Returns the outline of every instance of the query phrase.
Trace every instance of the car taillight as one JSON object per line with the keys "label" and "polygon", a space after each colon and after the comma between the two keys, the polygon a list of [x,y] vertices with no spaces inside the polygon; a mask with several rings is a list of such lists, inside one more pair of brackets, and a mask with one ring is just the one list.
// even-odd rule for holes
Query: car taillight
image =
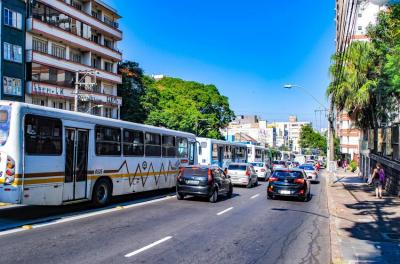
{"label": "car taillight", "polygon": [[264,172],[265,172],[265,169],[262,169],[259,171]]}
{"label": "car taillight", "polygon": [[213,179],[212,178],[212,173],[211,169],[208,169],[208,184],[211,184]]}
{"label": "car taillight", "polygon": [[182,178],[184,170],[184,168],[180,168],[177,178],[177,180],[180,180]]}
{"label": "car taillight", "polygon": [[274,177],[270,177],[269,179],[269,183],[270,182],[278,181],[278,178]]}
{"label": "car taillight", "polygon": [[6,170],[5,174],[5,183],[10,184],[12,184],[14,182],[15,178],[15,161],[9,156],[7,156]]}
{"label": "car taillight", "polygon": [[299,184],[304,184],[304,179],[296,179],[295,178],[294,183]]}
{"label": "car taillight", "polygon": [[248,170],[246,170],[245,176],[250,176],[250,171]]}

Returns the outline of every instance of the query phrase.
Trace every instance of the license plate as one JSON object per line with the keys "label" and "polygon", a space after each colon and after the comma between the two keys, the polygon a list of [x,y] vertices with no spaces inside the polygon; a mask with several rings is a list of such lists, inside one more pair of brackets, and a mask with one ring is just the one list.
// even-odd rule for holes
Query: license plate
{"label": "license plate", "polygon": [[192,185],[198,185],[199,183],[199,181],[195,180],[187,180],[186,183]]}
{"label": "license plate", "polygon": [[286,195],[290,195],[292,193],[288,190],[282,190],[281,189],[280,194]]}

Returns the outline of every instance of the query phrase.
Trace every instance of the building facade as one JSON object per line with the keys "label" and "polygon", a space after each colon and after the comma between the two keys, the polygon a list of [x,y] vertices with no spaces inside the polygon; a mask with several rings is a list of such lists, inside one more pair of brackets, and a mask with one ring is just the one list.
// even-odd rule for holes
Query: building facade
{"label": "building facade", "polygon": [[26,42],[27,75],[26,92],[26,102],[39,105],[69,110],[75,110],[75,99],[77,99],[77,107],[78,111],[111,118],[119,118],[119,110],[123,99],[117,96],[117,85],[123,82],[117,71],[117,65],[122,59],[122,55],[118,48],[118,42],[122,40],[122,33],[118,28],[118,21],[120,17],[116,10],[99,0],[36,0],[30,4],[28,10]]}
{"label": "building facade", "polygon": [[25,36],[26,2],[21,0],[0,0],[1,14],[0,13],[1,22],[1,52],[0,75],[2,80],[1,85],[0,100],[25,101]]}
{"label": "building facade", "polygon": [[[356,6],[352,6],[353,2],[348,0],[336,0],[336,7],[337,12],[336,19],[336,50],[338,51],[342,50],[345,46],[346,37],[345,32],[349,31],[352,23],[354,23],[354,30],[351,35],[351,41],[368,41],[367,31],[369,26],[374,24],[376,21],[378,13],[386,8],[384,4],[388,1],[380,0],[366,0],[358,1]],[[336,135],[340,140],[340,147],[343,158],[351,159],[359,163],[360,149],[359,144],[361,137],[361,131],[355,127],[354,123],[346,111],[337,112],[336,125]],[[356,13],[352,14],[352,9],[354,9]]]}

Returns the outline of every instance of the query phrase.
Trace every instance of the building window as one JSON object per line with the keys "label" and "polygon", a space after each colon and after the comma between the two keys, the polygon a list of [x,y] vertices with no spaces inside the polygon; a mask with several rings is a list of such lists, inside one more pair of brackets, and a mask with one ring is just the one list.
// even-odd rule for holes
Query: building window
{"label": "building window", "polygon": [[66,59],[66,49],[65,47],[53,44],[52,45],[52,55],[59,58],[64,59]]}
{"label": "building window", "polygon": [[32,98],[32,104],[42,106],[47,106],[47,101],[45,99],[37,98]]}
{"label": "building window", "polygon": [[104,46],[105,46],[111,49],[114,49],[113,41],[108,39],[104,38]]}
{"label": "building window", "polygon": [[32,155],[62,155],[62,123],[60,119],[57,119],[45,117],[30,115],[25,116],[25,139],[26,153]]}
{"label": "building window", "polygon": [[15,12],[9,9],[5,8],[4,11],[4,24],[18,29],[22,29],[22,14],[17,12]]}
{"label": "building window", "polygon": [[33,50],[43,53],[47,54],[48,52],[48,42],[40,39],[34,38],[33,39],[33,43],[32,41],[33,46]]}
{"label": "building window", "polygon": [[360,19],[362,17],[362,13],[359,13],[358,16]]}
{"label": "building window", "polygon": [[65,103],[63,102],[53,101],[53,108],[64,109],[65,109]]}
{"label": "building window", "polygon": [[104,116],[108,118],[112,118],[112,109],[110,108],[104,108]]}
{"label": "building window", "polygon": [[81,55],[79,51],[76,51],[70,50],[70,60],[74,62],[81,63]]}
{"label": "building window", "polygon": [[104,70],[112,73],[113,71],[113,64],[109,62],[106,62],[105,60],[104,65]]}
{"label": "building window", "polygon": [[41,82],[57,85],[65,87],[70,87],[70,88],[74,87],[74,73],[72,72],[67,71],[54,68],[35,63],[32,63],[32,81]]}
{"label": "building window", "polygon": [[8,95],[17,96],[22,96],[22,80],[17,78],[15,78],[5,77],[7,76],[3,77],[3,90],[4,94]]}
{"label": "building window", "polygon": [[362,26],[358,26],[358,30],[361,31],[362,30]]}
{"label": "building window", "polygon": [[18,63],[22,63],[22,47],[17,45],[9,44],[11,43],[4,42],[4,59],[10,61],[16,62]]}

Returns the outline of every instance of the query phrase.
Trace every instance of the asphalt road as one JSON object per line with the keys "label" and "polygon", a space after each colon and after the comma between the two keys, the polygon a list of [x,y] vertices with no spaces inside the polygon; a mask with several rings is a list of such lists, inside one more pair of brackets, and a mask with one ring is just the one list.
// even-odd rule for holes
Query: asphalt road
{"label": "asphalt road", "polygon": [[[279,200],[266,200],[266,183],[251,189],[238,187],[234,189],[234,198],[221,200],[213,205],[204,200],[195,198],[187,198],[183,201],[179,201],[174,197],[168,197],[158,201],[103,213],[99,210],[93,216],[74,219],[64,222],[48,224],[29,230],[6,234],[0,233],[1,256],[0,263],[167,263],[330,263],[329,223],[324,178],[321,183],[311,185],[312,199],[305,203],[291,199]],[[81,215],[88,214],[84,205],[82,211]],[[25,210],[29,212],[25,207],[14,210]]]}

